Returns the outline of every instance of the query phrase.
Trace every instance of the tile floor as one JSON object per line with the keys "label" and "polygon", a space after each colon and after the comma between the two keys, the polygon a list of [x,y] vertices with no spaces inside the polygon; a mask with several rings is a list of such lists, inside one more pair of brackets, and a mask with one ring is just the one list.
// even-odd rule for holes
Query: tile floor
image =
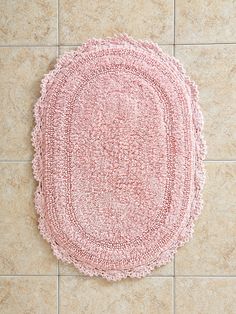
{"label": "tile floor", "polygon": [[[1,95],[0,118],[0,272],[0,312],[4,314],[26,313],[37,314],[84,314],[114,314],[118,313],[127,314],[231,314],[236,313],[236,219],[235,208],[236,200],[235,185],[236,171],[236,44],[236,2],[232,0],[151,0],[125,0],[115,1],[101,0],[97,1],[87,0],[0,0],[0,91]],[[37,217],[34,210],[33,199],[35,183],[32,177],[31,164],[33,151],[31,146],[30,135],[33,124],[32,113],[33,106],[40,93],[40,81],[43,75],[53,67],[57,55],[80,44],[88,38],[109,36],[119,32],[125,32],[136,38],[150,39],[160,44],[168,53],[173,54],[184,64],[188,72],[199,85],[200,93],[200,101],[205,119],[205,135],[208,145],[208,154],[206,162],[207,178],[204,193],[204,209],[196,225],[194,237],[192,241],[179,250],[173,262],[153,272],[151,276],[138,280],[126,280],[116,283],[110,283],[100,279],[85,278],[72,267],[59,263],[53,255],[48,244],[40,236],[37,227]]]}

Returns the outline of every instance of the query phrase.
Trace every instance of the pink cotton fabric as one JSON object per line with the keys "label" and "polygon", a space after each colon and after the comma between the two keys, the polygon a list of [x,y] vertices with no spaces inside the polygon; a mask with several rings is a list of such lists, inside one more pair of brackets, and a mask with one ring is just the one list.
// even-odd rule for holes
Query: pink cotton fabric
{"label": "pink cotton fabric", "polygon": [[166,264],[172,259],[178,248],[191,238],[195,221],[200,213],[202,206],[202,192],[205,176],[203,161],[206,154],[206,145],[202,135],[203,119],[198,102],[198,91],[196,85],[186,74],[178,60],[165,54],[158,45],[151,42],[135,40],[124,33],[112,38],[89,40],[75,51],[67,53],[58,59],[55,69],[45,76],[41,85],[41,96],[34,107],[34,115],[36,124],[32,134],[32,139],[35,150],[33,165],[34,177],[39,182],[35,195],[35,203],[39,218],[39,229],[44,238],[51,244],[54,254],[63,261],[74,264],[81,272],[90,276],[99,275],[110,280],[117,280],[128,277],[141,277],[147,275],[156,267]]}

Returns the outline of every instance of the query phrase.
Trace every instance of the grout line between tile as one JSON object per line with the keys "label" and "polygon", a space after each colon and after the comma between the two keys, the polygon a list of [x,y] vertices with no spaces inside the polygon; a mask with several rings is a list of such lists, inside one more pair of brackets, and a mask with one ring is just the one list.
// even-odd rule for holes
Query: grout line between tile
{"label": "grout line between tile", "polygon": [[234,42],[223,42],[221,43],[175,43],[176,46],[186,46],[184,45],[189,46],[203,46],[218,45],[235,45],[236,43]]}
{"label": "grout line between tile", "polygon": [[236,278],[236,275],[177,275],[176,278]]}
{"label": "grout line between tile", "polygon": [[60,14],[59,10],[59,6],[60,6],[59,0],[57,0],[57,47],[59,52],[60,39],[59,26],[59,12]]}
{"label": "grout line between tile", "polygon": [[20,44],[22,45],[0,45],[0,48],[44,48],[57,47],[57,44],[41,45],[26,45]]}
{"label": "grout line between tile", "polygon": [[60,44],[60,42],[58,46],[61,47],[71,47],[82,46],[83,44],[84,43],[70,44]]}
{"label": "grout line between tile", "polygon": [[31,160],[0,160],[0,163],[30,163],[33,161]]}
{"label": "grout line between tile", "polygon": [[57,314],[59,314],[60,310],[59,305],[60,307],[59,296],[59,261],[57,261]]}
{"label": "grout line between tile", "polygon": [[176,312],[176,290],[175,277],[173,277],[172,286],[172,292],[173,306],[173,314],[177,313]]}
{"label": "grout line between tile", "polygon": [[[45,45],[47,44],[35,45],[29,45],[25,44],[17,45],[0,45],[0,48],[46,48],[62,46],[81,46],[83,43],[61,44],[60,43],[59,35],[59,31],[57,37],[58,43],[59,44],[51,44]],[[214,43],[176,43],[174,40],[174,46],[202,46],[221,45],[236,45],[236,42]],[[168,46],[169,45],[173,45],[173,42],[167,43],[158,42],[158,45]]]}
{"label": "grout line between tile", "polygon": [[57,277],[57,274],[53,275],[49,274],[50,275],[35,274],[8,274],[4,275],[0,275],[0,279],[2,277]]}
{"label": "grout line between tile", "polygon": [[209,163],[207,162],[211,163],[212,161],[212,163],[217,162],[215,163],[220,162],[224,162],[226,163],[230,162],[228,163],[235,162],[236,162],[236,160],[204,160],[204,162]]}
{"label": "grout line between tile", "polygon": [[175,56],[175,48],[176,42],[175,44],[176,39],[175,41],[176,35],[176,2],[177,1],[173,0],[173,7],[174,11],[173,18],[173,25],[174,23],[173,27],[174,25],[173,34],[173,56]]}

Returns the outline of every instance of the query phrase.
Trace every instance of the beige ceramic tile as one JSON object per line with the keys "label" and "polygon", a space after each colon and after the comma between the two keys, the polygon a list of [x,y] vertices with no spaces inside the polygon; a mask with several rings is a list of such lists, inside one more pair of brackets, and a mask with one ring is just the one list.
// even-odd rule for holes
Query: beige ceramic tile
{"label": "beige ceramic tile", "polygon": [[56,274],[57,270],[57,261],[52,253],[48,243],[41,236],[38,229],[38,223],[33,202],[33,196],[35,189],[35,183],[32,177],[31,167],[31,163],[0,163],[0,227],[0,274]]}
{"label": "beige ceramic tile", "polygon": [[99,1],[75,0],[60,0],[60,16],[59,20],[60,40],[60,44],[77,44],[82,42],[91,37],[102,37],[111,36],[116,33],[124,32],[134,37],[150,39],[165,44],[169,44],[173,43],[173,1],[169,0],[125,1],[127,0],[117,1],[113,1],[103,0]]}
{"label": "beige ceramic tile", "polygon": [[176,314],[236,314],[236,301],[235,297],[236,293],[236,278],[176,278]]}
{"label": "beige ceramic tile", "polygon": [[[60,46],[59,51],[60,55],[64,54],[64,53],[69,51],[72,50],[76,50],[78,46]],[[169,54],[169,55],[173,55],[173,45],[159,45],[163,51]]]}
{"label": "beige ceramic tile", "polygon": [[76,275],[83,276],[83,274],[78,271],[80,270],[78,270],[71,264],[66,263],[59,261],[59,271],[61,275]]}
{"label": "beige ceramic tile", "polygon": [[159,278],[127,279],[117,282],[111,282],[101,279],[96,279],[65,276],[67,277],[60,277],[60,313],[63,314],[69,313],[78,314],[99,314],[104,313],[121,314],[129,314],[133,313],[138,314],[170,314],[172,307],[172,278]]}
{"label": "beige ceramic tile", "polygon": [[14,314],[18,313],[25,314],[55,314],[57,310],[56,294],[56,277],[33,277],[35,276],[24,277],[18,276],[20,277],[4,277],[0,278],[0,312],[3,314]]}
{"label": "beige ceramic tile", "polygon": [[236,2],[231,0],[218,1],[210,0],[200,0],[196,1],[192,0],[176,0],[176,43],[219,43],[236,42],[236,35],[235,31],[236,25]]}
{"label": "beige ceramic tile", "polygon": [[235,191],[236,189],[236,163],[207,163],[206,169],[207,171],[207,177],[204,192],[204,207],[201,215],[196,225],[193,239],[176,253],[176,275],[236,275],[236,217],[235,213],[236,197]]}
{"label": "beige ceramic tile", "polygon": [[76,46],[60,46],[59,49],[59,55],[62,55],[67,52],[77,50],[75,49],[79,48],[79,44],[78,46],[74,45]]}
{"label": "beige ceramic tile", "polygon": [[45,44],[56,44],[57,38],[57,0],[42,0],[32,1],[22,0],[18,1],[0,0],[0,7],[1,14],[0,23],[0,45],[19,45],[32,44],[36,45]]}
{"label": "beige ceramic tile", "polygon": [[236,45],[210,45],[198,46],[176,46],[176,56],[184,65],[188,73],[196,82],[199,86],[200,96],[200,104],[203,110],[205,123],[205,134],[208,146],[208,152],[207,159],[220,160],[236,158],[236,105]]}
{"label": "beige ceramic tile", "polygon": [[56,48],[0,48],[0,75],[1,85],[0,89],[1,97],[0,122],[0,148],[0,159],[13,160],[21,159],[26,160],[31,158],[33,150],[31,144],[31,134],[33,123],[33,106],[40,94],[40,81],[45,73],[47,73],[55,61],[56,53]]}
{"label": "beige ceramic tile", "polygon": [[173,45],[159,45],[162,50],[166,53],[172,56],[173,54]]}

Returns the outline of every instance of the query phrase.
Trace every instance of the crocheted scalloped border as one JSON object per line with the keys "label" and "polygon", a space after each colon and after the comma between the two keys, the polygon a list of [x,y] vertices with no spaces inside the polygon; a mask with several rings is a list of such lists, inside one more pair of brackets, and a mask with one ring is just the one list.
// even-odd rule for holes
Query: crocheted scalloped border
{"label": "crocheted scalloped border", "polygon": [[[68,263],[73,263],[76,268],[85,275],[94,276],[101,276],[109,280],[120,280],[127,277],[138,278],[144,277],[148,274],[155,268],[169,263],[173,258],[178,248],[182,246],[192,238],[194,230],[195,222],[200,214],[203,206],[202,195],[202,191],[204,186],[206,173],[203,161],[207,154],[207,148],[203,133],[204,122],[202,113],[199,104],[199,92],[197,86],[186,73],[182,65],[178,59],[172,56],[167,55],[158,45],[151,41],[134,39],[125,33],[121,33],[111,37],[107,37],[103,39],[92,38],[82,45],[77,48],[77,50],[68,52],[58,58],[53,70],[44,76],[41,82],[41,95],[35,105],[33,110],[35,122],[35,126],[31,134],[32,145],[35,151],[32,163],[34,177],[38,183],[35,193],[35,207],[39,216],[38,221],[38,227],[42,236],[50,243],[54,255],[59,259]],[[42,157],[41,143],[42,135],[41,129],[42,125],[42,115],[45,97],[52,81],[57,74],[65,65],[69,63],[73,56],[86,50],[98,43],[108,42],[112,43],[117,38],[132,44],[133,47],[142,48],[157,52],[168,62],[178,70],[185,82],[190,88],[192,96],[192,103],[193,123],[195,128],[196,150],[195,184],[196,188],[195,198],[188,223],[180,233],[175,243],[166,251],[161,253],[157,258],[147,265],[142,265],[131,270],[113,271],[104,271],[86,266],[78,262],[75,263],[57,244],[46,231],[44,217],[43,197],[41,189],[42,177],[41,171]]]}

